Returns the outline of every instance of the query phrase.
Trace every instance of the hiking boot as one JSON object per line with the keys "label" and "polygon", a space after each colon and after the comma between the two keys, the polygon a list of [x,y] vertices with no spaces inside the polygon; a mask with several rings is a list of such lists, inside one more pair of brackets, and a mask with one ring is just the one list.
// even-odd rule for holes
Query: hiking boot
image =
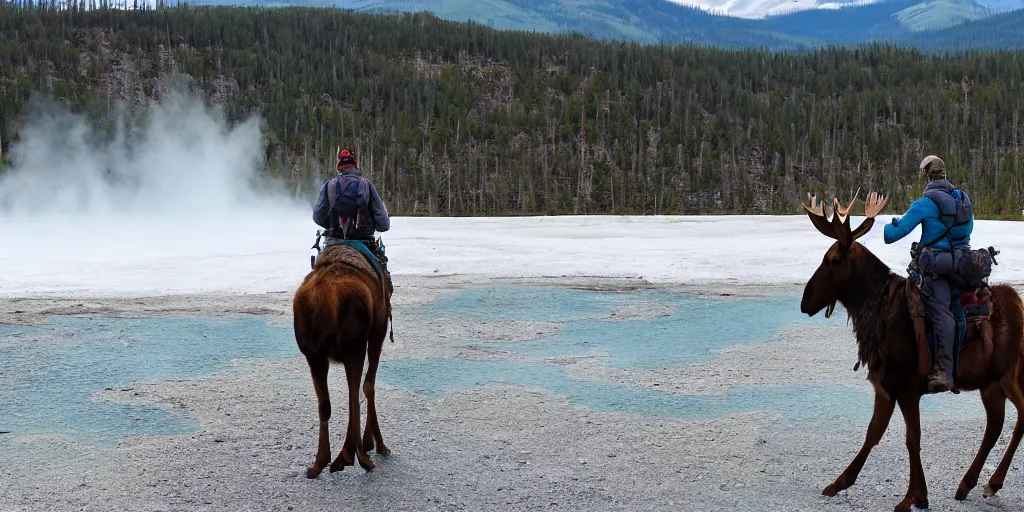
{"label": "hiking boot", "polygon": [[948,391],[958,395],[960,391],[956,387],[953,380],[939,364],[937,363],[928,377],[928,393],[939,393]]}

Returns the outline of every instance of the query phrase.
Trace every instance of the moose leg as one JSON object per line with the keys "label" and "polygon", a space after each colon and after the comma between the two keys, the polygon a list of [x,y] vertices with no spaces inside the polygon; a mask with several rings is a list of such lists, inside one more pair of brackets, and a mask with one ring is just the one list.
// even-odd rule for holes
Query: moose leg
{"label": "moose leg", "polygon": [[969,493],[977,484],[980,473],[990,452],[995,445],[1001,432],[1004,422],[1006,397],[998,384],[993,384],[981,391],[981,396],[986,413],[987,419],[985,432],[978,452],[974,460],[960,482],[955,499],[961,501],[966,499]]}
{"label": "moose leg", "polygon": [[336,459],[331,465],[331,471],[341,470],[346,466],[353,464],[353,451],[361,467],[368,471],[372,470],[375,466],[368,456],[363,448],[360,433],[359,385],[362,377],[362,370],[365,357],[365,344],[345,359],[345,368],[348,385],[349,405],[349,420],[344,443],[341,451]]}
{"label": "moose leg", "polygon": [[839,492],[853,486],[871,450],[881,439],[888,426],[896,404],[881,393],[876,392],[874,404],[874,412],[867,431],[864,444],[854,459],[835,481],[823,490],[822,494],[830,497],[834,496]]}
{"label": "moose leg", "polygon": [[906,445],[909,453],[910,475],[907,493],[903,501],[894,508],[894,512],[909,512],[915,506],[920,509],[928,509],[927,488],[920,453],[920,440],[921,436],[920,417],[920,396],[916,394],[912,396],[904,396],[899,399],[899,405],[905,421],[906,429]]}
{"label": "moose leg", "polygon": [[1017,419],[1010,442],[1007,447],[1003,457],[984,489],[984,497],[992,497],[1002,488],[1007,472],[1024,433],[1024,397],[1017,382],[1015,374],[1004,378],[1002,382],[1002,390],[1013,403],[1017,410]]}
{"label": "moose leg", "polygon": [[327,381],[329,363],[328,358],[307,356],[318,404],[319,426],[319,433],[317,454],[313,466],[307,469],[307,478],[313,479],[317,477],[330,461],[329,420],[331,416],[331,407]]}
{"label": "moose leg", "polygon": [[368,348],[368,367],[363,388],[367,403],[367,410],[366,427],[364,432],[363,443],[364,449],[368,452],[376,448],[377,453],[383,455],[391,454],[389,448],[384,444],[378,421],[375,403],[375,377],[378,366],[383,344],[383,336],[379,342],[372,342]]}

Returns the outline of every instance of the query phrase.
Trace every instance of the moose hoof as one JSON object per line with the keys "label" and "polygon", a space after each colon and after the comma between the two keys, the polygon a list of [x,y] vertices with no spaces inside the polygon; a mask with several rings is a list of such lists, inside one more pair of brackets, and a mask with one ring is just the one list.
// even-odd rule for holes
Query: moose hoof
{"label": "moose hoof", "polygon": [[315,479],[319,476],[323,469],[323,467],[314,466],[307,468],[306,477],[308,479]]}
{"label": "moose hoof", "polygon": [[922,510],[929,509],[929,505],[928,500],[927,498],[918,498],[914,503],[914,507],[920,510]]}
{"label": "moose hoof", "polygon": [[354,465],[353,459],[349,456],[343,453],[337,457],[337,458],[330,466],[330,472],[343,471],[346,466],[350,466]]}
{"label": "moose hoof", "polygon": [[894,512],[911,512],[912,508],[911,504],[902,502],[900,503],[894,507]]}
{"label": "moose hoof", "polygon": [[391,450],[382,443],[376,448],[376,453],[380,455],[386,456],[391,454]]}
{"label": "moose hoof", "polygon": [[359,464],[365,471],[369,472],[375,469],[375,464],[368,456],[364,455],[359,458]]}
{"label": "moose hoof", "polygon": [[995,496],[1000,489],[1002,485],[985,484],[983,496],[987,498]]}
{"label": "moose hoof", "polygon": [[955,495],[955,500],[960,501],[964,501],[970,493],[971,488],[961,483]]}
{"label": "moose hoof", "polygon": [[822,495],[829,497],[833,497],[837,495],[842,489],[836,482],[834,482],[828,486],[822,491]]}

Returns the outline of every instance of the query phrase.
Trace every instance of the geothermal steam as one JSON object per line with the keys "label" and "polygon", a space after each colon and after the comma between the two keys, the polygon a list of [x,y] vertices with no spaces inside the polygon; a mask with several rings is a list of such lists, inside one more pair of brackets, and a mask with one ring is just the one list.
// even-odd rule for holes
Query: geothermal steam
{"label": "geothermal steam", "polygon": [[[84,292],[165,292],[175,290],[234,289],[241,284],[258,282],[269,275],[300,279],[308,269],[307,253],[317,226],[312,223],[310,206],[289,196],[282,185],[263,174],[261,131],[258,117],[234,124],[229,124],[218,107],[209,107],[194,94],[175,92],[139,111],[120,110],[113,125],[103,126],[70,111],[58,102],[37,96],[26,109],[20,137],[10,150],[11,167],[0,176],[0,293],[6,295],[64,288]],[[294,252],[295,269],[265,268],[259,265],[259,256]]]}

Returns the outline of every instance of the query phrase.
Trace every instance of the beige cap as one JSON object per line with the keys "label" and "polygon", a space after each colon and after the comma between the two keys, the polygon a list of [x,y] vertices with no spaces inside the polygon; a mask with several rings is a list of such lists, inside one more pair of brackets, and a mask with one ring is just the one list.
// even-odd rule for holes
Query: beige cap
{"label": "beige cap", "polygon": [[935,155],[928,155],[920,162],[920,170],[929,176],[941,176],[945,175],[945,165],[942,159]]}

